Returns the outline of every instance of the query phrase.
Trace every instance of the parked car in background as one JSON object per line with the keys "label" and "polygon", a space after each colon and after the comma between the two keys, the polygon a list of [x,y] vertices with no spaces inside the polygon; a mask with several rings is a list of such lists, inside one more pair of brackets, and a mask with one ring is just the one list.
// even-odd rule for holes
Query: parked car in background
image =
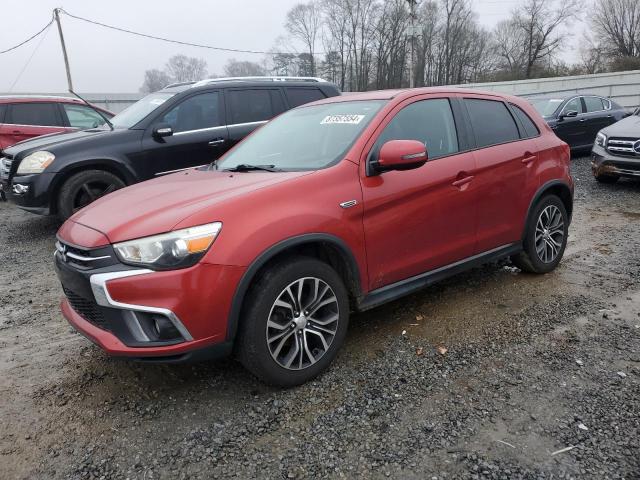
{"label": "parked car in background", "polygon": [[[3,150],[19,142],[43,135],[54,133],[69,132],[97,127],[104,124],[104,119],[93,109],[78,99],[66,97],[12,95],[14,96],[0,96],[0,157]],[[114,114],[106,110],[93,106],[93,108],[98,109],[106,118],[112,118]]]}
{"label": "parked car in background", "polygon": [[548,124],[558,137],[567,143],[574,150],[589,149],[593,146],[597,133],[602,129],[624,118],[628,113],[624,108],[609,99],[594,95],[581,95],[573,93],[565,95],[535,98],[531,97],[527,99],[543,117]]}
{"label": "parked car in background", "polygon": [[205,80],[171,85],[147,96],[112,118],[113,129],[106,125],[78,132],[50,136],[21,143],[4,151],[0,181],[8,189],[8,199],[27,211],[45,215],[54,214],[64,219],[101,196],[128,185],[162,175],[211,163],[255,129],[282,112],[302,104],[341,94],[334,84],[314,78],[282,77],[249,77]]}
{"label": "parked car in background", "polygon": [[152,180],[111,194],[75,214],[59,229],[55,265],[66,296],[62,304],[63,314],[74,327],[111,354],[148,361],[178,361],[228,354],[234,347],[242,363],[264,381],[281,385],[295,385],[313,378],[330,364],[345,338],[350,310],[367,310],[476,265],[510,256],[517,266],[532,273],[546,273],[558,266],[566,245],[573,200],[573,182],[569,172],[570,151],[526,101],[515,97],[445,87],[371,92],[331,98],[292,110],[271,121],[213,165]]}
{"label": "parked car in background", "polygon": [[636,109],[634,114],[612,125],[601,130],[598,134],[591,153],[593,174],[598,181],[604,183],[614,183],[621,177],[640,178],[640,109]]}

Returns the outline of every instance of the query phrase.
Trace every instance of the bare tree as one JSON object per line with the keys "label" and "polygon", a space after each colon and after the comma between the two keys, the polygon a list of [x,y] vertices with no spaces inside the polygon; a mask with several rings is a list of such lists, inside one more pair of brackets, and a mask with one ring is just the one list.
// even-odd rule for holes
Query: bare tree
{"label": "bare tree", "polygon": [[311,2],[297,4],[288,12],[285,27],[291,36],[300,41],[304,44],[308,54],[309,68],[309,75],[314,77],[316,72],[315,57],[315,47],[320,28],[321,19],[320,14],[320,9],[316,1],[309,1]]}
{"label": "bare tree", "polygon": [[224,68],[224,72],[226,76],[236,77],[247,76],[261,76],[266,74],[264,67],[257,63],[249,61],[239,61],[234,59],[230,59],[227,63]]}
{"label": "bare tree", "polygon": [[597,0],[594,7],[594,11],[591,17],[596,36],[608,53],[615,57],[640,57],[640,2],[636,0]]}
{"label": "bare tree", "polygon": [[183,82],[200,80],[207,77],[207,64],[205,60],[183,55],[175,55],[168,60],[165,69],[166,72],[174,82]]}
{"label": "bare tree", "polygon": [[167,73],[163,71],[156,69],[153,69],[145,71],[145,76],[143,84],[140,89],[140,92],[145,93],[149,93],[157,91],[163,88],[171,83],[171,79]]}

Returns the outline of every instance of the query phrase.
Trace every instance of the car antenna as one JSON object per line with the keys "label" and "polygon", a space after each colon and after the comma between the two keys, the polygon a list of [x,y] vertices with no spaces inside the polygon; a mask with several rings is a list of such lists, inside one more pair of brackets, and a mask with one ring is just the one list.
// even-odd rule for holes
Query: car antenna
{"label": "car antenna", "polygon": [[69,92],[78,98],[82,101],[89,107],[101,116],[105,121],[113,132],[114,127],[113,125],[107,117],[98,109],[78,94],[71,89],[69,89]]}

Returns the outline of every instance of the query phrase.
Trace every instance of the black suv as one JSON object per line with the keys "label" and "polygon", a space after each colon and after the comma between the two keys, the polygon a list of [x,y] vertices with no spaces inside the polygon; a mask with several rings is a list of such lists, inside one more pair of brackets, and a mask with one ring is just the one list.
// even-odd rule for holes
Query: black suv
{"label": "black suv", "polygon": [[142,99],[113,118],[111,127],[107,125],[78,132],[50,135],[19,143],[5,150],[0,164],[0,183],[9,200],[28,211],[45,215],[56,215],[64,219],[101,196],[128,185],[166,174],[211,163],[255,129],[280,113],[302,104],[341,94],[334,84],[314,78],[280,77],[207,79],[205,80],[171,85]]}

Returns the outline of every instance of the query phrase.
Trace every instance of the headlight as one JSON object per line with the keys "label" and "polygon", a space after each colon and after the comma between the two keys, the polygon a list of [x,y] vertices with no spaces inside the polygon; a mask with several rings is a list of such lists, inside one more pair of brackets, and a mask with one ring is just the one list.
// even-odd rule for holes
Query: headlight
{"label": "headlight", "polygon": [[604,134],[600,132],[599,132],[596,137],[596,144],[600,146],[604,147],[606,146],[607,136]]}
{"label": "headlight", "polygon": [[18,167],[17,174],[36,174],[41,173],[55,160],[55,155],[46,151],[37,151],[22,159]]}
{"label": "headlight", "polygon": [[114,249],[122,262],[140,266],[147,266],[158,270],[183,268],[191,266],[198,262],[210,247],[222,228],[222,222],[216,222],[210,224],[193,227],[168,233],[115,244]]}

